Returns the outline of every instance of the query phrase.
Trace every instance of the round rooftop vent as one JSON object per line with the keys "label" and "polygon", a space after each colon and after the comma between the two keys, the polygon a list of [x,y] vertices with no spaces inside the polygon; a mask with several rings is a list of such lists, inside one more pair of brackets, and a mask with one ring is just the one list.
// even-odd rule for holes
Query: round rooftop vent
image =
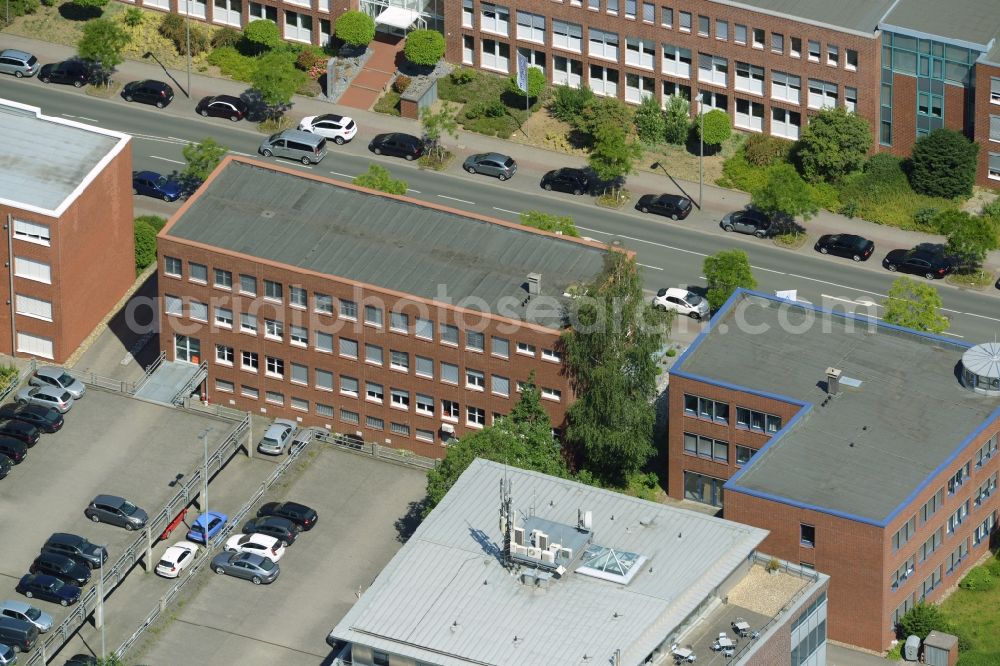
{"label": "round rooftop vent", "polygon": [[962,356],[962,381],[966,387],[978,393],[989,395],[1000,396],[1000,342],[980,344],[967,350]]}

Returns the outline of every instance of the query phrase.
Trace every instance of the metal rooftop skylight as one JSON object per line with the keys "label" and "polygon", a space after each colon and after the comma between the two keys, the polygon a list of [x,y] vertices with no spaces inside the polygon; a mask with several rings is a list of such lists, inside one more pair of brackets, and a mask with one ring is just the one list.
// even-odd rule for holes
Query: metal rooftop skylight
{"label": "metal rooftop skylight", "polygon": [[647,560],[646,556],[626,551],[621,551],[594,544],[586,549],[582,557],[582,564],[574,571],[584,575],[623,584],[628,584],[640,570],[643,563]]}

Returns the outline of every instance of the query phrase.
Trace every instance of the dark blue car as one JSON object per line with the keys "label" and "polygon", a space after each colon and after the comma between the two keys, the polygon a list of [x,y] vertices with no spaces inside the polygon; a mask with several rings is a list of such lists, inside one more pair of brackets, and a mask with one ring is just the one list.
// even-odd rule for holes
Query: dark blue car
{"label": "dark blue car", "polygon": [[169,179],[155,172],[149,171],[133,172],[133,193],[161,199],[168,202],[176,201],[180,196],[181,192],[180,184],[176,181]]}
{"label": "dark blue car", "polygon": [[201,544],[206,544],[208,540],[214,538],[225,526],[228,520],[228,516],[219,512],[210,511],[200,515],[191,526],[186,537],[188,541],[192,541]]}
{"label": "dark blue car", "polygon": [[77,586],[66,583],[52,576],[44,574],[26,574],[20,580],[15,590],[29,598],[35,598],[58,603],[65,607],[74,604],[80,599],[81,589]]}

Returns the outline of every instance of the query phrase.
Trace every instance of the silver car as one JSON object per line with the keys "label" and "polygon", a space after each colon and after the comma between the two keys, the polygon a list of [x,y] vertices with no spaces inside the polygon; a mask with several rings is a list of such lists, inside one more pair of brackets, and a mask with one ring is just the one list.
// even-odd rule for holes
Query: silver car
{"label": "silver car", "polygon": [[142,529],[148,521],[148,516],[146,512],[124,498],[110,495],[97,495],[85,510],[85,516],[89,518],[94,522],[103,522],[123,527],[127,530]]}
{"label": "silver car", "polygon": [[26,52],[14,49],[6,49],[0,52],[0,73],[11,74],[18,78],[34,76],[38,70],[38,59],[33,55]]}
{"label": "silver car", "polygon": [[0,643],[0,666],[10,666],[16,664],[17,658],[15,650],[10,646]]}
{"label": "silver car", "polygon": [[278,564],[267,558],[257,554],[247,553],[234,553],[225,551],[213,558],[211,568],[218,574],[225,574],[250,580],[256,585],[272,583],[278,576],[280,572]]}
{"label": "silver car", "polygon": [[53,618],[48,614],[36,608],[25,602],[18,600],[5,600],[0,602],[0,616],[8,617],[30,623],[36,627],[40,633],[45,633],[51,629],[53,622]]}
{"label": "silver car", "polygon": [[85,394],[86,390],[85,384],[68,373],[65,369],[55,366],[44,366],[38,368],[29,380],[29,384],[40,386],[50,386],[62,389],[69,392],[74,399],[79,399]]}
{"label": "silver car", "polygon": [[503,181],[513,177],[517,170],[517,165],[513,158],[499,153],[492,152],[490,153],[474,154],[468,157],[462,166],[469,174],[481,174],[494,176]]}
{"label": "silver car", "polygon": [[68,412],[72,407],[74,400],[69,392],[59,388],[48,386],[26,386],[16,393],[16,401],[20,404],[35,404],[55,409],[62,413]]}
{"label": "silver car", "polygon": [[267,429],[257,448],[258,452],[271,455],[277,455],[281,454],[292,439],[295,434],[298,425],[293,421],[285,419],[276,419]]}

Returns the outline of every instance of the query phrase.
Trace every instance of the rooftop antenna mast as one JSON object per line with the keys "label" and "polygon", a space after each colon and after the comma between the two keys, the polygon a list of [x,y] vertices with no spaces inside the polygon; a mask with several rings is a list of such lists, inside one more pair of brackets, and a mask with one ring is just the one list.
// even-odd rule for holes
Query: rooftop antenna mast
{"label": "rooftop antenna mast", "polygon": [[504,566],[508,568],[512,565],[511,554],[511,542],[513,531],[513,518],[511,494],[511,482],[505,475],[500,481],[500,528],[503,538],[501,560]]}

